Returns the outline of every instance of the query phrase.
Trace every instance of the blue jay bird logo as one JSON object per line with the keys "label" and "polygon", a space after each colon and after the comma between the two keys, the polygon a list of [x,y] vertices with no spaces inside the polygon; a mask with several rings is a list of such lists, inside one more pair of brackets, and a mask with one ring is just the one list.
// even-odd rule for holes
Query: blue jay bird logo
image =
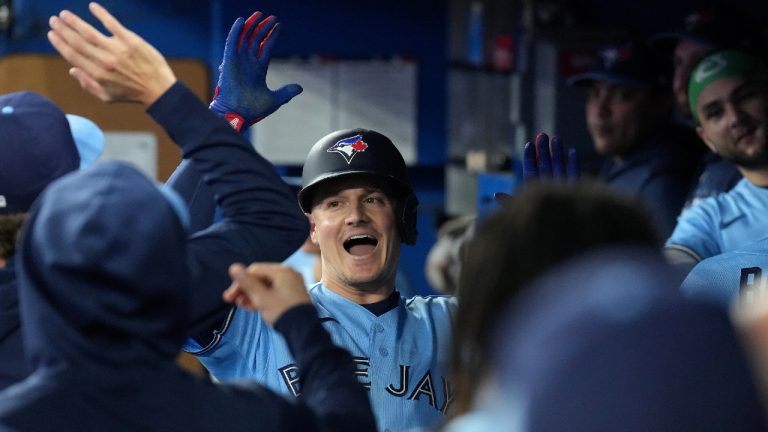
{"label": "blue jay bird logo", "polygon": [[334,145],[327,149],[327,152],[333,152],[341,154],[345,159],[348,164],[350,164],[355,155],[366,150],[369,145],[362,140],[362,135],[357,135],[337,141]]}

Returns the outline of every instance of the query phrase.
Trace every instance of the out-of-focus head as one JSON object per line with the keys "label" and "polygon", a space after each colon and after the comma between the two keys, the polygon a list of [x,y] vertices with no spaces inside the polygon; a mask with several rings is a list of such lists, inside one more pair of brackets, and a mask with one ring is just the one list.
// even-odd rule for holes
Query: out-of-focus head
{"label": "out-of-focus head", "polygon": [[0,96],[0,132],[3,137],[3,156],[0,160],[0,214],[22,213],[27,211],[32,203],[47,185],[56,179],[79,168],[80,159],[65,115],[53,102],[33,92],[18,92]]}
{"label": "out-of-focus head", "polygon": [[22,234],[21,247],[17,261],[22,331],[28,358],[34,366],[48,365],[64,359],[73,365],[84,364],[101,367],[174,358],[184,337],[187,312],[185,288],[188,284],[186,248],[188,218],[180,198],[164,190],[134,168],[118,162],[108,162],[64,176],[52,183],[30,209],[28,221]]}
{"label": "out-of-focus head", "polygon": [[706,144],[723,158],[743,168],[754,169],[768,166],[768,149],[766,145],[766,130],[768,118],[768,70],[763,60],[745,52],[732,50],[715,51],[703,59],[692,72],[688,87],[689,103],[698,126],[696,131]]}
{"label": "out-of-focus head", "polygon": [[710,304],[692,302],[679,294],[672,271],[658,254],[630,249],[608,249],[578,257],[548,272],[527,288],[525,297],[508,311],[507,320],[499,327],[494,339],[497,350],[493,360],[498,372],[496,384],[497,409],[513,400],[519,409],[511,430],[570,431],[621,430],[637,431],[722,430],[764,430],[766,426],[763,409],[752,371],[726,310]]}
{"label": "out-of-focus head", "polygon": [[634,149],[647,134],[663,119],[670,114],[671,105],[663,90],[663,74],[658,66],[656,58],[648,51],[644,45],[637,42],[610,45],[600,50],[597,63],[591,71],[569,77],[568,84],[586,87],[588,92],[585,110],[587,126],[597,153],[604,156],[621,157]]}
{"label": "out-of-focus head", "polygon": [[648,213],[638,202],[610,191],[605,185],[589,182],[565,183],[538,182],[528,185],[518,194],[505,202],[501,210],[479,223],[472,239],[465,246],[464,260],[459,278],[458,299],[462,306],[457,316],[454,350],[454,379],[457,390],[456,408],[459,412],[467,409],[481,378],[489,371],[488,359],[493,346],[491,339],[492,330],[502,316],[505,305],[515,302],[534,278],[570,258],[602,247],[636,246],[659,253],[659,243]]}
{"label": "out-of-focus head", "polygon": [[3,138],[2,143],[2,152],[3,156],[0,160],[0,215],[26,212],[37,197],[51,182],[68,173],[95,161],[104,146],[103,134],[93,123],[79,116],[68,117],[50,100],[33,92],[23,91],[0,96],[0,134]]}
{"label": "out-of-focus head", "polygon": [[703,57],[717,49],[760,49],[764,42],[761,29],[762,24],[757,22],[745,12],[730,6],[721,8],[707,8],[693,12],[685,17],[683,25],[678,29],[657,33],[649,39],[655,49],[672,59],[672,88],[678,110],[684,115],[692,116],[688,99],[688,81],[692,70]]}

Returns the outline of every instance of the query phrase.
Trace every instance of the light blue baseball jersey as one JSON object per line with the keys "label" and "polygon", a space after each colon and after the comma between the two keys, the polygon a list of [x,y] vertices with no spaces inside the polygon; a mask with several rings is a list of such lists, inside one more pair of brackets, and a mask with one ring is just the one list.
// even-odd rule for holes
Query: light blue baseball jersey
{"label": "light blue baseball jersey", "polygon": [[319,259],[319,254],[315,254],[304,251],[301,247],[290,256],[284,260],[282,264],[292,268],[296,271],[301,274],[305,284],[308,288],[314,285],[317,281],[314,274],[315,268],[315,261]]}
{"label": "light blue baseball jersey", "polygon": [[743,178],[735,187],[728,192],[704,200],[698,205],[690,208],[682,213],[672,234],[666,243],[667,247],[680,248],[696,255],[699,260],[742,248],[768,235],[768,189],[756,186]]}
{"label": "light blue baseball jersey", "polygon": [[693,268],[681,285],[681,290],[690,297],[713,301],[724,306],[729,306],[738,298],[743,303],[749,303],[764,295],[766,282],[765,278],[768,278],[768,237],[739,250],[729,252],[703,260]]}
{"label": "light blue baseball jersey", "polygon": [[[356,376],[368,390],[379,431],[396,431],[433,425],[442,420],[453,399],[453,390],[448,378],[452,323],[457,304],[455,297],[439,296],[400,298],[398,306],[377,317],[365,308],[337,294],[318,283],[309,290],[321,320],[335,343],[349,351],[357,365]],[[236,309],[230,316],[224,328],[209,346],[202,347],[190,339],[184,349],[195,354],[218,381],[253,379],[276,391],[297,396],[300,392],[297,367],[282,336],[264,322],[257,313]]]}

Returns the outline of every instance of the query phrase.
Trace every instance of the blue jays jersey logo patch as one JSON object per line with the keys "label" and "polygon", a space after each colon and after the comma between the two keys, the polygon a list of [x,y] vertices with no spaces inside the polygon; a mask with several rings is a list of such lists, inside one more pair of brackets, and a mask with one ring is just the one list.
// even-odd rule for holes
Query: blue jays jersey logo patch
{"label": "blue jays jersey logo patch", "polygon": [[340,140],[334,144],[334,145],[327,149],[327,152],[333,152],[341,154],[345,159],[348,164],[350,164],[355,155],[366,150],[369,145],[362,140],[362,135],[357,135]]}

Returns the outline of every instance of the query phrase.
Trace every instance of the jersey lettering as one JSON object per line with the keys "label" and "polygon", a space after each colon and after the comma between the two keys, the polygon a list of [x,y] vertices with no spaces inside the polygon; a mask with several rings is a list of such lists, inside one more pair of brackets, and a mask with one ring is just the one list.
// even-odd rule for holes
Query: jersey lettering
{"label": "jersey lettering", "polygon": [[439,410],[446,416],[447,412],[455,398],[455,395],[453,387],[449,381],[444,378],[446,377],[441,377],[442,380],[445,399],[443,406]]}
{"label": "jersey lettering", "polygon": [[292,363],[278,369],[286,385],[295,398],[301,395],[299,384],[299,370],[297,365]]}
{"label": "jersey lettering", "polygon": [[421,396],[426,394],[429,398],[429,402],[432,407],[437,407],[436,403],[436,399],[433,388],[432,383],[431,372],[428,370],[420,380],[409,397],[407,398],[410,400],[417,400]]}
{"label": "jersey lettering", "polygon": [[385,389],[386,391],[395,396],[401,397],[404,396],[408,389],[409,373],[410,366],[399,364],[400,374],[400,380],[399,387],[395,388],[391,383]]}
{"label": "jersey lettering", "polygon": [[370,365],[370,361],[368,358],[360,357],[353,357],[353,361],[355,365],[354,375],[358,377],[358,381],[362,384],[365,389],[370,390],[371,386],[370,380],[364,380],[370,376],[368,372]]}
{"label": "jersey lettering", "polygon": [[762,282],[762,269],[758,267],[741,268],[739,291],[739,296],[741,304],[747,304],[753,302],[757,298],[760,293]]}
{"label": "jersey lettering", "polygon": [[[416,401],[423,400],[425,395],[428,404],[445,415],[453,402],[455,397],[453,386],[445,377],[441,377],[444,400],[440,407],[437,403],[438,396],[433,385],[431,370],[427,371],[418,381],[412,389],[410,387],[411,379],[411,365],[401,365],[399,367],[399,380],[396,385],[392,383],[383,388],[386,392],[396,397],[403,397],[408,393],[407,400]],[[278,369],[287,388],[296,397],[300,396],[299,369],[294,362]],[[355,367],[354,374],[362,385],[369,391],[371,390],[370,369],[370,359],[363,357],[352,357]]]}

